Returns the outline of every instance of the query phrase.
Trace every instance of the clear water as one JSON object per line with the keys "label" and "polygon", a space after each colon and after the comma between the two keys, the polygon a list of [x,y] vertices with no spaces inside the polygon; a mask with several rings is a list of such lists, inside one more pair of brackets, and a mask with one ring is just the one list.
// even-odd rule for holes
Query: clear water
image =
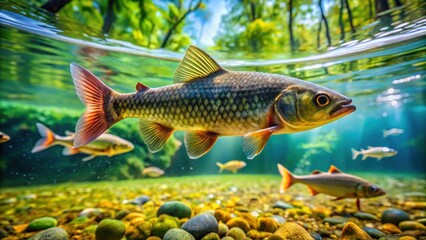
{"label": "clear water", "polygon": [[[183,54],[164,50],[149,50],[125,42],[104,38],[73,23],[65,24],[49,15],[7,4],[0,11],[0,82],[1,111],[0,130],[11,135],[11,140],[0,145],[1,153],[1,185],[26,185],[72,181],[105,180],[140,178],[140,167],[151,165],[157,165],[165,169],[168,176],[217,174],[216,162],[224,162],[235,159],[245,160],[241,147],[241,137],[222,137],[209,153],[197,160],[189,160],[183,145],[174,155],[158,161],[155,154],[147,154],[146,147],[138,135],[136,119],[130,119],[120,122],[111,129],[111,133],[120,134],[135,144],[137,149],[133,152],[112,157],[99,157],[84,163],[80,161],[83,155],[71,156],[62,156],[60,147],[56,147],[31,155],[30,150],[39,137],[35,129],[35,122],[42,122],[61,136],[65,130],[72,130],[84,107],[77,97],[69,71],[69,63],[75,62],[90,70],[112,88],[120,92],[134,92],[137,81],[151,87],[158,87],[172,84],[174,72]],[[226,68],[230,70],[256,71],[288,75],[326,86],[352,98],[357,111],[335,122],[310,131],[288,135],[273,136],[261,154],[247,163],[241,173],[268,174],[278,174],[275,164],[279,162],[300,173],[306,173],[315,169],[326,170],[331,163],[348,172],[369,172],[385,174],[415,174],[424,178],[426,173],[425,126],[426,107],[425,103],[426,17],[416,19],[398,20],[386,29],[372,36],[348,42],[322,53],[305,54],[288,58],[277,55],[262,59],[237,53],[206,50]],[[370,158],[366,160],[351,160],[351,148],[360,149],[369,146],[384,146],[394,148],[399,152],[396,156],[379,161]],[[382,130],[399,127],[405,131],[402,135],[383,138]],[[128,165],[126,174],[117,174],[116,167]],[[315,148],[306,144],[324,142],[326,146]],[[182,142],[183,133],[177,132],[174,136]],[[29,113],[20,115],[15,109]]]}

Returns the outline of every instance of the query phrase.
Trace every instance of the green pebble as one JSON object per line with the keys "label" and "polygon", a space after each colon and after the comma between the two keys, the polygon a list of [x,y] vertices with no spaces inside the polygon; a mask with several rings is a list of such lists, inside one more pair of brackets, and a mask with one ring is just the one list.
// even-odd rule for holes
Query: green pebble
{"label": "green pebble", "polygon": [[191,208],[187,205],[181,202],[177,201],[169,201],[160,206],[160,207],[157,212],[157,217],[158,217],[163,214],[165,214],[179,218],[190,218],[191,216]]}
{"label": "green pebble", "polygon": [[0,239],[3,238],[7,237],[8,236],[9,236],[8,232],[2,229],[0,229]]}
{"label": "green pebble", "polygon": [[235,239],[236,240],[243,240],[246,236],[245,232],[240,228],[236,227],[231,228],[228,232],[227,235],[228,236],[229,236]]}
{"label": "green pebble", "polygon": [[43,230],[57,226],[57,221],[55,218],[49,217],[43,217],[34,220],[27,226],[26,231],[34,231]]}
{"label": "green pebble", "polygon": [[220,240],[220,238],[218,234],[213,232],[211,233],[210,233],[202,237],[201,240]]}
{"label": "green pebble", "polygon": [[103,219],[99,224],[95,232],[96,240],[119,240],[123,237],[126,230],[126,226],[125,225],[122,221],[113,219]]}
{"label": "green pebble", "polygon": [[426,226],[418,222],[414,221],[403,221],[399,223],[399,227],[402,231],[413,230],[426,230]]}
{"label": "green pebble", "polygon": [[172,228],[174,229],[169,229],[164,235],[163,240],[177,240],[175,239],[184,240],[195,240],[195,238],[189,233],[184,230],[177,228]]}
{"label": "green pebble", "polygon": [[78,217],[74,219],[70,222],[70,224],[79,225],[85,224],[86,223],[90,220],[89,218],[84,216],[85,217]]}
{"label": "green pebble", "polygon": [[68,240],[68,236],[67,232],[63,229],[58,227],[55,227],[44,230],[36,234],[29,239],[30,240]]}
{"label": "green pebble", "polygon": [[166,215],[161,215],[153,225],[151,235],[153,236],[157,236],[162,238],[168,230],[175,228],[179,228],[180,226],[179,222],[176,218]]}
{"label": "green pebble", "polygon": [[342,224],[346,223],[348,220],[347,218],[339,217],[328,217],[323,219],[323,222],[325,222],[329,223],[333,225]]}
{"label": "green pebble", "polygon": [[85,228],[84,227],[84,232],[87,233],[91,234],[95,234],[96,228],[97,230],[97,225],[93,225],[95,224],[89,226]]}
{"label": "green pebble", "polygon": [[379,221],[379,218],[376,216],[368,213],[362,212],[356,212],[354,215],[356,218],[364,220],[370,220]]}
{"label": "green pebble", "polygon": [[218,226],[219,226],[218,235],[221,237],[227,236],[226,235],[229,230],[228,226],[227,225],[223,223],[219,223]]}

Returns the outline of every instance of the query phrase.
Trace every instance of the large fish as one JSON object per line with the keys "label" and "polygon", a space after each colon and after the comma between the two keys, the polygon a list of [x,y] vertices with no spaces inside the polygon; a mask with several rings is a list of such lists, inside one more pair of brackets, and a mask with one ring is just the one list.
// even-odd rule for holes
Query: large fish
{"label": "large fish", "polygon": [[362,160],[366,160],[368,158],[366,157],[376,158],[379,160],[381,160],[383,158],[395,156],[395,155],[399,152],[391,148],[385,147],[374,147],[368,146],[368,149],[361,149],[360,151],[354,150],[356,149],[351,148],[352,154],[352,159],[355,160],[361,153],[362,157]]}
{"label": "large fish", "polygon": [[176,84],[157,88],[150,88],[140,83],[136,85],[137,92],[125,94],[118,93],[107,86],[86,69],[74,63],[71,64],[71,71],[77,94],[87,108],[77,123],[74,147],[79,147],[87,144],[94,140],[112,125],[125,118],[139,118],[142,137],[151,152],[159,151],[173,132],[177,130],[187,131],[184,140],[189,158],[198,158],[209,151],[219,136],[244,136],[243,150],[249,160],[261,152],[269,138],[273,134],[293,133],[308,130],[325,124],[347,115],[355,110],[351,99],[322,86],[286,76],[254,72],[235,72],[225,70],[207,54],[194,46],[190,46],[175,73],[174,77]]}
{"label": "large fish", "polygon": [[370,198],[384,195],[385,193],[381,188],[365,180],[349,174],[344,173],[338,169],[333,165],[331,165],[328,172],[314,171],[311,175],[299,176],[293,175],[290,171],[280,164],[278,164],[278,169],[282,177],[281,190],[284,191],[294,184],[297,183],[301,183],[307,185],[311,195],[315,195],[321,193],[336,197],[336,200],[347,198],[356,198],[356,204],[359,211],[360,209],[360,198]]}
{"label": "large fish", "polygon": [[36,125],[39,132],[42,137],[38,141],[33,148],[31,152],[34,153],[38,152],[55,145],[61,145],[65,147],[63,150],[63,155],[73,155],[78,153],[82,153],[89,154],[89,156],[82,159],[83,161],[87,161],[92,159],[97,156],[112,156],[128,152],[134,149],[134,145],[127,141],[114,135],[109,134],[105,133],[100,136],[94,141],[89,144],[77,148],[73,148],[74,137],[74,133],[67,132],[67,136],[60,136],[56,134],[51,130],[42,124],[38,122]]}

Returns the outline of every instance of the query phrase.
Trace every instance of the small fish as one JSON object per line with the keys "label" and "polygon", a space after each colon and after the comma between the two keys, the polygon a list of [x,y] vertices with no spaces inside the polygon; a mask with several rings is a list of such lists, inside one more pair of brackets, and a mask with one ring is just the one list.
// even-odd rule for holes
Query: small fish
{"label": "small fish", "polygon": [[261,152],[272,134],[286,134],[304,131],[327,124],[351,113],[356,109],[351,103],[351,99],[327,88],[305,81],[286,76],[255,72],[236,72],[225,70],[205,52],[193,46],[190,46],[174,75],[175,84],[157,88],[150,88],[137,82],[136,92],[126,94],[118,93],[107,86],[89,71],[74,63],[69,66],[77,94],[87,108],[77,123],[74,147],[81,147],[93,141],[112,125],[126,118],[139,118],[140,133],[150,152],[158,152],[175,130],[187,131],[184,140],[188,156],[192,159],[199,158],[208,152],[220,136],[243,136],[243,151],[250,160]]}
{"label": "small fish", "polygon": [[233,173],[237,173],[238,170],[246,166],[246,163],[243,161],[235,160],[231,160],[233,161],[229,161],[223,164],[218,162],[216,163],[219,168],[220,168],[219,173],[220,173],[224,170],[232,171]]}
{"label": "small fish", "polygon": [[144,176],[151,177],[153,178],[162,176],[165,173],[164,170],[160,169],[156,167],[151,166],[151,167],[144,168],[142,172],[143,177]]}
{"label": "small fish", "polygon": [[405,131],[403,129],[393,128],[388,130],[383,130],[383,138],[387,138],[389,136],[396,136],[401,134]]}
{"label": "small fish", "polygon": [[368,146],[368,150],[362,149],[359,151],[356,150],[352,148],[351,150],[352,152],[352,159],[355,160],[358,156],[358,155],[362,154],[362,160],[364,160],[368,157],[376,158],[379,160],[383,159],[382,158],[395,156],[398,152],[396,150],[386,147],[374,147]]}
{"label": "small fish", "polygon": [[299,176],[293,175],[290,171],[280,164],[278,164],[278,169],[282,177],[281,190],[284,191],[294,184],[299,183],[306,184],[312,196],[321,193],[336,197],[335,201],[346,198],[356,198],[356,204],[359,211],[360,209],[360,198],[370,198],[384,195],[385,193],[382,189],[377,186],[372,184],[365,180],[349,174],[344,173],[338,169],[333,165],[331,165],[328,172],[323,172],[316,170],[310,175]]}
{"label": "small fish", "polygon": [[56,134],[48,128],[40,123],[35,124],[42,138],[36,143],[31,152],[34,153],[41,151],[55,145],[61,145],[65,147],[63,150],[63,155],[73,155],[78,153],[82,153],[89,154],[89,156],[82,159],[83,161],[87,161],[92,159],[97,156],[112,156],[128,152],[134,149],[134,145],[127,141],[114,135],[104,133],[96,140],[87,145],[77,148],[73,148],[74,137],[74,133],[66,132],[67,136],[60,136]]}
{"label": "small fish", "polygon": [[10,140],[10,136],[9,136],[6,134],[2,132],[0,132],[0,143],[2,143],[6,142]]}

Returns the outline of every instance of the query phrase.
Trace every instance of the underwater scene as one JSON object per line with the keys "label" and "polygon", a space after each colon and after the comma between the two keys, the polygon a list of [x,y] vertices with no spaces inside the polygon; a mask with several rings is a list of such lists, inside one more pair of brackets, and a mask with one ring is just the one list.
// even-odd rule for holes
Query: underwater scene
{"label": "underwater scene", "polygon": [[164,0],[128,1],[106,0],[46,0],[6,1],[0,5],[0,239],[63,240],[67,239],[126,240],[247,240],[370,239],[393,240],[426,239],[426,1],[417,0],[323,0],[305,1],[283,0]]}

